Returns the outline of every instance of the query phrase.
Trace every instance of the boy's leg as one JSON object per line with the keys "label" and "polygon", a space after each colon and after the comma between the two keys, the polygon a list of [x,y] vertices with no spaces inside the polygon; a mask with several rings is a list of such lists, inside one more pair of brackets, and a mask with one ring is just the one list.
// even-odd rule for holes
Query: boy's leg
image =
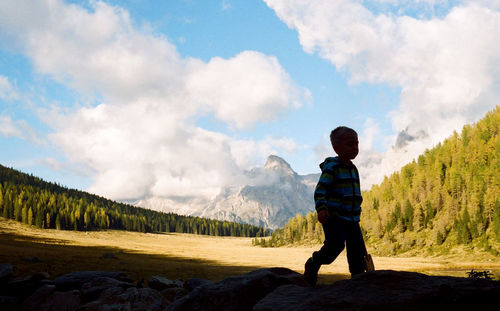
{"label": "boy's leg", "polygon": [[322,264],[329,264],[334,261],[337,256],[342,252],[345,242],[345,229],[343,223],[337,218],[332,217],[327,223],[323,224],[323,229],[325,237],[324,244],[320,250],[313,253],[311,258],[309,258],[305,264],[305,268],[304,277],[307,282],[312,285],[315,285],[317,281],[318,272]]}
{"label": "boy's leg", "polygon": [[366,270],[366,265],[364,257],[365,253],[365,250],[362,233],[358,222],[351,222],[347,227],[346,247],[347,253],[347,257],[350,271],[352,276],[362,273]]}
{"label": "boy's leg", "polygon": [[318,251],[314,252],[312,256],[314,262],[320,264],[331,264],[344,249],[347,236],[346,235],[345,221],[344,221],[337,217],[330,217],[323,227],[325,238],[322,248]]}
{"label": "boy's leg", "polygon": [[305,265],[304,274],[304,278],[306,282],[313,286],[316,285],[317,281],[318,273],[320,266],[320,264],[314,263],[312,257],[306,261]]}

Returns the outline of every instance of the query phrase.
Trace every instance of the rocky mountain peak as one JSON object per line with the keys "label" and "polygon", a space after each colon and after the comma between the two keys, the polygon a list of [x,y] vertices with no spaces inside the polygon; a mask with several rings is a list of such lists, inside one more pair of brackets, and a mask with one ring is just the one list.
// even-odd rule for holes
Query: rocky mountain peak
{"label": "rocky mountain peak", "polygon": [[178,200],[170,198],[161,198],[157,200],[150,198],[139,201],[135,205],[165,212],[172,212],[180,214],[251,224],[272,229],[280,228],[291,218],[299,213],[304,215],[314,210],[313,194],[319,174],[303,175],[297,174],[285,160],[275,155],[270,155],[264,166],[255,167],[248,171],[244,172],[247,178],[247,184],[224,187],[216,197],[208,200],[202,197],[183,200]]}
{"label": "rocky mountain peak", "polygon": [[291,168],[290,164],[280,157],[275,155],[269,155],[267,159],[266,163],[264,167],[266,170],[270,170],[275,171],[279,173],[283,173],[287,175],[294,175],[297,173]]}

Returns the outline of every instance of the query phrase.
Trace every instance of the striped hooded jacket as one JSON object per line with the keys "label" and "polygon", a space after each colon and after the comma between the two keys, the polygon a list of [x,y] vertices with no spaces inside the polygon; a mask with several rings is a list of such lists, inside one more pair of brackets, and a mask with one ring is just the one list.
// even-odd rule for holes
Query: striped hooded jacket
{"label": "striped hooded jacket", "polygon": [[336,157],[328,157],[320,166],[322,172],[314,193],[315,205],[317,213],[326,208],[329,212],[330,216],[336,216],[346,220],[359,222],[361,209],[362,198],[360,189],[359,174],[357,169],[353,164],[347,165],[342,162]]}

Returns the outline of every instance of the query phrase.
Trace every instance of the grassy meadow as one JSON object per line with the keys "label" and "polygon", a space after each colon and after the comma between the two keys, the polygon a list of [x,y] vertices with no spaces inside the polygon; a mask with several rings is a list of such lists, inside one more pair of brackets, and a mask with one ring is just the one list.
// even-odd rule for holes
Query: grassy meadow
{"label": "grassy meadow", "polygon": [[[109,230],[86,232],[39,229],[0,217],[0,263],[11,263],[14,267],[14,272],[17,278],[42,271],[48,272],[52,277],[79,270],[111,270],[127,272],[135,281],[148,280],[151,275],[159,275],[172,279],[186,279],[196,277],[217,280],[233,275],[245,273],[259,268],[272,267],[286,267],[298,272],[303,273],[303,264],[313,251],[318,249],[321,245],[313,245],[273,248],[252,247],[251,238],[219,237],[171,233],[156,234]],[[374,262],[378,270],[384,269],[414,271],[443,275],[466,276],[465,272],[472,269],[493,271],[497,279],[500,279],[500,259],[486,254],[474,254],[457,252],[451,255],[438,257],[375,257]],[[327,283],[349,277],[345,252],[332,264],[321,268],[320,283]]]}

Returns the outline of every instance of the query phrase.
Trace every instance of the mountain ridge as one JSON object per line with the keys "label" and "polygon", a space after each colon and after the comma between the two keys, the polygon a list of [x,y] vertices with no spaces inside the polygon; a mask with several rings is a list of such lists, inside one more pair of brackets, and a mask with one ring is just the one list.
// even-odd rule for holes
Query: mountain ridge
{"label": "mountain ridge", "polygon": [[239,222],[274,229],[281,227],[291,218],[299,214],[306,214],[314,210],[313,192],[320,174],[299,175],[291,168],[290,164],[280,157],[275,155],[269,155],[263,167],[256,167],[244,172],[248,179],[248,184],[239,186],[229,186],[222,188],[220,192],[215,198],[208,200],[197,198],[150,198],[137,201],[135,205],[146,208],[166,212],[174,212],[194,216],[204,217],[227,221]]}

